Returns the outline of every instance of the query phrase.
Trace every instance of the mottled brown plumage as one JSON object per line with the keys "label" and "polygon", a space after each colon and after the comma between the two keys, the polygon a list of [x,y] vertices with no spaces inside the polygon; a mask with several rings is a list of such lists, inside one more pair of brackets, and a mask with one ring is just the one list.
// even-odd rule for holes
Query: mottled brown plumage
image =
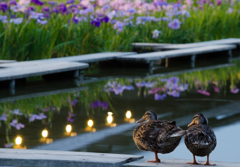
{"label": "mottled brown plumage", "polygon": [[155,152],[156,160],[150,162],[160,162],[160,161],[157,156],[157,153],[161,153],[164,154],[172,152],[175,148],[179,145],[181,138],[186,132],[177,126],[175,121],[171,121],[157,120],[156,113],[153,111],[147,111],[144,115],[142,119],[136,122],[138,123],[142,122],[145,120],[148,122],[144,123],[143,123],[135,127],[134,131],[133,132],[133,138],[136,145],[140,150],[145,151],[150,151]]}
{"label": "mottled brown plumage", "polygon": [[206,117],[202,114],[201,113],[195,115],[193,121],[188,125],[189,127],[187,131],[187,133],[184,138],[185,143],[190,152],[193,154],[194,160],[192,164],[197,164],[196,160],[195,159],[195,155],[198,156],[207,156],[207,163],[203,165],[216,165],[214,164],[210,164],[209,161],[209,155],[215,148],[217,143],[215,134],[214,133],[212,129],[208,125],[208,121]]}

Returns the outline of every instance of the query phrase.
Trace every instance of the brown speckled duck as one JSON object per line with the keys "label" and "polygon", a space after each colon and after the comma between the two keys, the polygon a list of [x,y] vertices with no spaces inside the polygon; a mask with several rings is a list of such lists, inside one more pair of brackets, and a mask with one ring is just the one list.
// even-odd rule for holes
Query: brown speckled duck
{"label": "brown speckled duck", "polygon": [[[145,151],[151,151],[155,153],[155,161],[147,161],[150,162],[154,162],[156,163],[161,162],[159,158],[158,157],[157,153],[161,153],[164,154],[172,152],[179,144],[182,136],[186,134],[186,131],[181,129],[180,127],[176,126],[176,122],[174,121],[157,120],[157,115],[154,111],[150,110],[145,113],[141,119],[136,122],[136,123],[142,123],[136,126],[133,132],[133,139],[136,145],[140,150]],[[141,122],[147,121],[145,124]]]}
{"label": "brown speckled duck", "polygon": [[195,156],[206,156],[207,154],[207,162],[204,164],[202,165],[209,165],[213,166],[216,164],[210,164],[209,161],[209,155],[215,148],[217,143],[215,134],[214,133],[212,129],[208,125],[208,119],[201,113],[195,115],[192,122],[188,125],[189,129],[188,127],[187,133],[184,138],[185,143],[190,152],[193,154],[193,159],[194,159],[192,163],[188,162],[190,164],[198,164],[196,161]]}

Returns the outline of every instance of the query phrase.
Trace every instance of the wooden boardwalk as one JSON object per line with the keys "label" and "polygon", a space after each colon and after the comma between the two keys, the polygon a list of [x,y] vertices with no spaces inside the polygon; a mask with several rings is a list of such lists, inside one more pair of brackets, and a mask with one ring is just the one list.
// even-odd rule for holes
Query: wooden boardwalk
{"label": "wooden boardwalk", "polygon": [[228,39],[223,39],[210,41],[200,42],[184,44],[179,44],[161,43],[133,43],[132,46],[136,48],[140,48],[147,47],[154,48],[152,49],[156,51],[159,50],[167,50],[182,49],[198,47],[202,46],[217,45],[227,45],[225,44],[235,45],[239,47],[240,43],[240,39],[238,38],[226,38]]}
{"label": "wooden boardwalk", "polygon": [[17,62],[15,63],[1,64],[0,67],[11,67],[28,66],[32,66],[49,63],[66,62],[76,62],[89,63],[103,61],[112,60],[116,58],[117,57],[125,56],[129,55],[136,54],[136,52],[104,52],[100,53],[90,54],[76,56],[72,56],[56,58],[47,59],[30,61]]}
{"label": "wooden boardwalk", "polygon": [[89,67],[88,63],[111,60],[115,59],[117,57],[129,55],[136,53],[134,52],[102,52],[104,53],[89,54],[77,56],[64,57],[60,58],[56,58],[40,60],[30,61],[19,62],[9,61],[0,61],[0,81],[7,81],[9,82],[9,86],[12,90],[15,86],[15,80],[29,77],[47,75],[51,78],[50,74],[62,73],[68,71],[73,72],[72,77],[75,78],[79,77],[83,77],[84,76],[79,76],[82,70]]}
{"label": "wooden boardwalk", "polygon": [[44,167],[120,167],[124,164],[144,158],[140,155],[115,154],[99,153],[81,152],[59,151],[30,150],[12,149],[0,149],[0,165],[9,166],[28,166],[35,167],[39,166]]}
{"label": "wooden boardwalk", "polygon": [[205,46],[194,48],[183,49],[179,50],[164,51],[145,53],[132,55],[119,57],[116,59],[120,60],[127,61],[145,62],[150,64],[150,67],[152,67],[153,63],[154,60],[158,60],[168,58],[180,57],[187,56],[191,56],[191,66],[194,67],[195,67],[195,61],[196,55],[209,53],[225,51],[228,51],[227,55],[229,56],[230,60],[232,56],[231,50],[236,48],[236,46],[234,45],[211,45],[209,46]]}

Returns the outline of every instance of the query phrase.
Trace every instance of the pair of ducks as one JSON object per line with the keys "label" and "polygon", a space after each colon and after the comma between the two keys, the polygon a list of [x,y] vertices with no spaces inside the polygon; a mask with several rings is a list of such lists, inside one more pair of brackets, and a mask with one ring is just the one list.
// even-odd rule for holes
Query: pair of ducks
{"label": "pair of ducks", "polygon": [[[212,166],[216,164],[209,164],[209,154],[215,149],[216,145],[216,137],[212,129],[208,125],[208,119],[204,115],[200,113],[195,115],[192,122],[188,126],[188,130],[182,130],[180,127],[176,126],[176,122],[174,121],[157,120],[157,115],[155,111],[150,110],[145,113],[141,119],[135,123],[142,123],[135,127],[133,134],[133,138],[136,145],[140,150],[145,151],[151,151],[155,153],[155,161],[147,161],[150,162],[161,162],[156,153],[160,153],[164,154],[172,152],[179,144],[182,137],[184,134],[184,140],[186,145],[189,150],[193,155],[193,162],[188,164],[198,164],[196,161],[195,156],[207,156],[207,161],[204,165],[210,165]],[[145,123],[141,122],[148,121]]]}

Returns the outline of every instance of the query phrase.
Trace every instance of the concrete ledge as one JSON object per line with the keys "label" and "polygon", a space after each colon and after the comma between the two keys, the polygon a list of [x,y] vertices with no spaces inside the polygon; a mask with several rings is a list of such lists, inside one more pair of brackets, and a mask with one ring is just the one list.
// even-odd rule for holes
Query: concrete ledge
{"label": "concrete ledge", "polygon": [[[122,166],[133,167],[138,167],[142,166],[147,167],[190,167],[194,166],[201,167],[201,166],[203,167],[206,165],[193,165],[185,163],[187,162],[192,162],[192,160],[188,160],[172,159],[161,159],[161,163],[151,163],[146,161],[150,160],[154,160],[154,156],[153,154],[153,159],[145,159],[145,158],[138,161],[130,162],[132,163],[125,164]],[[218,162],[210,161],[211,164],[216,164],[217,167],[239,167],[240,165],[240,163],[234,163],[222,162]],[[206,162],[200,161],[197,162],[200,163],[204,163]]]}
{"label": "concrete ledge", "polygon": [[85,166],[92,167],[119,167],[126,163],[138,160],[143,158],[143,156],[139,155],[112,154],[98,153],[80,152],[58,151],[31,150],[11,149],[0,149],[0,166],[26,166],[37,167],[35,166],[48,167],[85,167]]}

